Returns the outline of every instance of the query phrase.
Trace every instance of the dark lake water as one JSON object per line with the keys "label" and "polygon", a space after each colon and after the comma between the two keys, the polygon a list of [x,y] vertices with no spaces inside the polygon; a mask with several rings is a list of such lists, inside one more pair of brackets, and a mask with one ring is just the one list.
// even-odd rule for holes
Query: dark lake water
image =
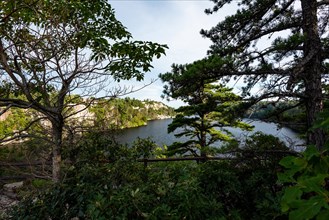
{"label": "dark lake water", "polygon": [[[145,126],[134,128],[125,129],[119,134],[118,134],[117,138],[120,143],[125,143],[130,144],[139,137],[142,138],[146,138],[150,137],[159,145],[169,145],[176,141],[184,141],[188,139],[184,138],[176,138],[173,133],[168,134],[167,129],[168,125],[172,122],[172,119],[166,119],[160,120],[149,121],[147,125]],[[275,136],[279,138],[290,146],[297,148],[305,142],[298,137],[297,133],[288,128],[280,128],[274,123],[270,123],[259,121],[245,119],[244,121],[254,126],[253,131],[243,131],[237,128],[228,128],[229,131],[233,133],[235,137],[241,140],[254,133],[260,131],[266,134],[270,134]]]}

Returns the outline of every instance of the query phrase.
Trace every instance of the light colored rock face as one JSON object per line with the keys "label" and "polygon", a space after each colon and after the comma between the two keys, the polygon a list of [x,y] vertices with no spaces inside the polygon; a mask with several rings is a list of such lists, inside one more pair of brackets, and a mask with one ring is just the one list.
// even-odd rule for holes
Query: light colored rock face
{"label": "light colored rock face", "polygon": [[24,184],[22,180],[21,182],[17,182],[5,184],[3,187],[3,188],[0,193],[0,219],[6,219],[7,215],[7,210],[14,205],[16,205],[18,202],[16,192],[16,190],[24,186]]}
{"label": "light colored rock face", "polygon": [[144,104],[146,109],[150,109],[149,108],[158,110],[158,109],[162,108],[166,108],[167,106],[164,104],[160,102],[155,102],[151,104],[146,104],[144,101],[143,104]]}
{"label": "light colored rock face", "polygon": [[0,195],[0,210],[3,209],[9,208],[11,206],[17,204],[18,201],[14,199],[8,197],[4,195]]}
{"label": "light colored rock face", "polygon": [[[11,114],[10,111],[7,111],[3,113],[0,115],[0,121],[2,121],[6,120],[9,115]],[[1,107],[0,110],[1,112]]]}
{"label": "light colored rock face", "polygon": [[73,114],[70,118],[72,119],[76,119],[81,122],[81,121],[88,120],[93,120],[95,116],[94,113],[90,112],[87,107],[88,106],[81,104],[77,104],[79,105],[75,105],[69,106],[72,108],[72,112],[76,113],[77,114]]}
{"label": "light colored rock face", "polygon": [[4,195],[0,194],[0,219],[9,219],[10,217],[8,213],[8,210],[10,210],[10,208],[18,203],[18,200],[14,199],[12,199]]}
{"label": "light colored rock face", "polygon": [[22,187],[23,187],[24,184],[22,180],[21,182],[17,182],[6,184],[3,186],[4,191],[8,191],[15,192],[17,188],[18,189]]}

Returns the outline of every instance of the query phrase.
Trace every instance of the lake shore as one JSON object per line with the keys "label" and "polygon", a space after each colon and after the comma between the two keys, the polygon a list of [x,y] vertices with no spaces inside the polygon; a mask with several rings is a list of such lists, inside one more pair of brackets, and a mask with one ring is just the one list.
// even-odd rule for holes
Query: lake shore
{"label": "lake shore", "polygon": [[[172,117],[167,119],[149,120],[146,126],[131,128],[122,129],[117,137],[120,143],[124,143],[131,144],[137,137],[144,138],[152,138],[159,146],[166,145],[170,145],[176,141],[186,141],[188,138],[176,138],[174,133],[167,133],[168,125],[173,121]],[[300,137],[299,139],[299,134],[288,128],[284,127],[279,127],[274,123],[270,123],[264,122],[257,120],[244,119],[245,122],[249,123],[255,127],[253,131],[242,131],[241,129],[231,128],[227,128],[238,140],[242,140],[248,136],[252,135],[256,132],[261,132],[272,135],[278,137],[282,140],[289,145],[295,145],[295,146],[304,144],[304,142]],[[181,129],[176,132],[182,131]]]}

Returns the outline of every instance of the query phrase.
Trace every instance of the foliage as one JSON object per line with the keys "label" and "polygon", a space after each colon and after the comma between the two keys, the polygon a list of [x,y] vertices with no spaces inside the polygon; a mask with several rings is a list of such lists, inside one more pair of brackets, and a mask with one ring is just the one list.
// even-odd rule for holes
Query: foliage
{"label": "foliage", "polygon": [[[256,103],[262,100],[267,100],[288,102],[290,101],[299,102],[306,117],[306,130],[314,125],[316,115],[323,110],[323,102],[327,100],[323,88],[327,86],[329,49],[328,36],[328,20],[329,14],[327,9],[329,5],[328,1],[304,0],[249,0],[243,1],[219,0],[213,0],[213,7],[204,11],[209,15],[230,11],[229,15],[220,21],[213,27],[208,30],[201,30],[201,34],[212,41],[207,57],[192,64],[196,68],[202,64],[207,71],[208,80],[220,80],[224,83],[234,80],[242,84],[242,96],[247,100]],[[314,130],[308,130],[307,142],[316,145],[319,149],[323,147],[325,135],[319,128]],[[231,6],[236,11],[228,10]],[[192,75],[189,80],[194,80]]]}
{"label": "foliage", "polygon": [[95,114],[94,126],[106,129],[124,128],[135,127],[141,126],[146,124],[148,120],[152,120],[157,119],[161,117],[170,117],[174,115],[174,111],[172,107],[167,106],[160,102],[150,101],[141,101],[127,97],[123,99],[106,99],[100,100],[90,108],[90,111]]}
{"label": "foliage", "polygon": [[[112,79],[116,81],[134,79],[140,81],[144,79],[144,74],[152,68],[151,62],[155,58],[160,58],[165,52],[167,46],[145,41],[132,40],[132,36],[116,18],[112,7],[106,0],[84,1],[77,1],[65,0],[61,1],[47,0],[34,1],[28,0],[21,1],[1,1],[0,10],[0,106],[32,109],[38,112],[40,117],[45,117],[51,124],[51,136],[46,131],[44,137],[52,140],[53,146],[53,181],[59,181],[63,133],[67,120],[73,113],[68,110],[67,106],[80,100],[73,95],[74,91],[80,92],[82,97],[95,97],[102,92],[102,96],[110,96],[114,97],[127,91],[113,88],[113,92],[106,91]],[[95,99],[89,98],[85,106],[90,106]],[[16,94],[12,98],[10,94]]]}
{"label": "foliage", "polygon": [[145,139],[137,138],[133,143],[133,149],[134,155],[133,153],[134,158],[148,158],[146,159],[155,158],[165,158],[166,146],[161,147],[159,146],[150,138]]}
{"label": "foliage", "polygon": [[3,120],[1,120],[0,127],[0,138],[4,138],[11,134],[12,134],[15,132],[23,130],[27,127],[31,119],[31,115],[29,116],[25,114],[24,110],[17,108],[12,108],[7,117]]}
{"label": "foliage", "polygon": [[239,145],[234,145],[230,146],[226,149],[223,149],[223,152],[231,152],[237,159],[237,160],[242,163],[238,166],[245,166],[250,168],[254,168],[261,167],[274,175],[280,168],[278,163],[284,156],[289,155],[295,155],[296,153],[287,147],[286,144],[277,137],[270,135],[265,134],[261,132],[256,132],[256,133],[248,137]]}
{"label": "foliage", "polygon": [[106,162],[119,159],[116,157],[125,157],[126,152],[123,147],[117,144],[114,138],[111,134],[103,132],[87,132],[82,135],[79,141],[72,146],[66,146],[63,150],[63,158],[71,163],[75,165],[87,163],[85,164],[90,164]]}
{"label": "foliage", "polygon": [[180,107],[176,110],[177,114],[173,121],[168,127],[168,132],[180,131],[175,136],[180,137],[185,136],[190,139],[183,143],[177,142],[170,146],[168,154],[173,154],[177,153],[182,154],[190,153],[196,156],[200,155],[205,156],[211,154],[215,147],[219,145],[219,141],[226,142],[232,141],[231,133],[224,127],[238,127],[242,129],[251,129],[251,127],[241,121],[240,117],[242,116],[244,103],[241,102],[241,98],[233,93],[232,90],[221,85],[216,84],[211,80],[207,80],[208,69],[198,62],[191,65],[172,65],[172,72],[161,74],[160,78],[166,83],[164,93],[168,97],[182,100],[189,105]]}
{"label": "foliage", "polygon": [[38,159],[42,160],[44,156],[45,157],[49,156],[49,151],[50,145],[49,143],[40,141],[40,140],[36,142],[31,140],[32,141],[27,141],[20,143],[13,143],[5,145],[0,146],[0,161],[5,162],[3,163],[17,162],[30,161],[34,161]]}
{"label": "foliage", "polygon": [[[217,162],[213,161],[202,164],[203,170],[199,173],[201,181],[200,182],[201,186],[209,197],[221,202],[226,218],[231,219],[275,219],[281,217],[280,208],[280,188],[276,183],[276,175],[272,171],[265,169],[260,163],[258,167],[248,167],[247,164],[241,163],[236,165],[234,161],[230,162]],[[242,164],[242,168],[238,166]]]}
{"label": "foliage", "polygon": [[[292,156],[281,159],[280,164],[285,168],[284,172],[278,173],[279,180],[286,185],[281,203],[282,212],[289,213],[289,219],[329,219],[329,165],[328,142],[322,151],[319,151],[315,146],[311,145],[302,153],[300,157],[294,157]],[[316,127],[325,129],[328,133],[328,112],[321,113],[317,122]]]}
{"label": "foliage", "polygon": [[274,122],[283,126],[288,127],[296,131],[301,134],[306,132],[306,127],[305,122],[306,118],[305,113],[305,107],[299,105],[299,103],[295,101],[278,101],[280,102],[272,101],[261,101],[251,107],[246,113],[246,117],[251,118],[258,119],[263,121],[267,121]]}
{"label": "foliage", "polygon": [[144,156],[155,157],[161,156],[157,150],[157,146],[149,140],[137,140],[134,147],[129,148],[109,142],[106,135],[90,133],[81,144],[79,151],[73,151],[72,154],[77,156],[72,165],[67,167],[65,177],[60,184],[52,185],[48,190],[37,193],[33,192],[34,196],[27,196],[11,213],[12,219],[70,219],[76,217],[83,219],[265,219],[272,219],[281,217],[279,208],[280,188],[276,183],[276,176],[273,170],[269,171],[261,162],[256,166],[249,166],[246,160],[209,161],[201,164],[194,162],[162,162],[150,164],[146,167],[135,160]]}
{"label": "foliage", "polygon": [[278,173],[279,180],[283,183],[289,184],[285,189],[281,204],[283,212],[289,212],[289,219],[328,219],[329,215],[329,207],[328,203],[329,199],[329,190],[328,186],[329,174],[329,158],[327,150],[320,152],[313,146],[310,146],[302,153],[302,157],[286,157],[279,163],[286,168],[285,173]]}
{"label": "foliage", "polygon": [[[5,166],[0,166],[0,177],[15,177],[15,178],[6,180],[6,178],[1,182],[8,182],[13,181],[16,177],[19,180],[26,178],[33,178],[33,176],[37,176],[41,178],[49,178],[51,174],[49,167],[46,163],[49,163],[51,145],[48,142],[40,140],[26,140],[22,142],[15,142],[0,146],[0,160],[2,164],[5,164]],[[27,164],[22,166],[11,166],[12,163],[21,164]],[[28,165],[35,162],[41,163],[39,166]]]}

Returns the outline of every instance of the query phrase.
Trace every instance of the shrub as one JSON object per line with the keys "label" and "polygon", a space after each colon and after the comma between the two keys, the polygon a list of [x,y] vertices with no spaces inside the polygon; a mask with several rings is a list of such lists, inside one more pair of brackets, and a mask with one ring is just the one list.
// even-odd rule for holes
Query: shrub
{"label": "shrub", "polygon": [[[150,164],[146,167],[136,159],[146,156],[151,157],[161,156],[158,147],[150,140],[137,140],[133,147],[118,145],[114,142],[108,142],[106,138],[99,134],[92,134],[75,149],[74,163],[67,167],[65,177],[60,184],[52,185],[46,190],[25,199],[11,213],[13,219],[70,219],[76,217],[83,219],[265,219],[272,219],[280,217],[279,196],[280,189],[276,183],[276,173],[269,170],[266,163],[259,163],[257,167],[245,160],[210,161],[199,164],[193,161],[177,162],[160,162]],[[83,152],[75,151],[78,149],[85,151]]]}
{"label": "shrub", "polygon": [[289,219],[295,220],[312,219],[329,219],[329,161],[328,148],[320,153],[314,146],[310,146],[303,152],[301,157],[295,157],[293,156],[287,157],[281,160],[280,164],[286,168],[284,172],[278,174],[279,180],[286,185],[281,203],[282,212],[289,213]]}

